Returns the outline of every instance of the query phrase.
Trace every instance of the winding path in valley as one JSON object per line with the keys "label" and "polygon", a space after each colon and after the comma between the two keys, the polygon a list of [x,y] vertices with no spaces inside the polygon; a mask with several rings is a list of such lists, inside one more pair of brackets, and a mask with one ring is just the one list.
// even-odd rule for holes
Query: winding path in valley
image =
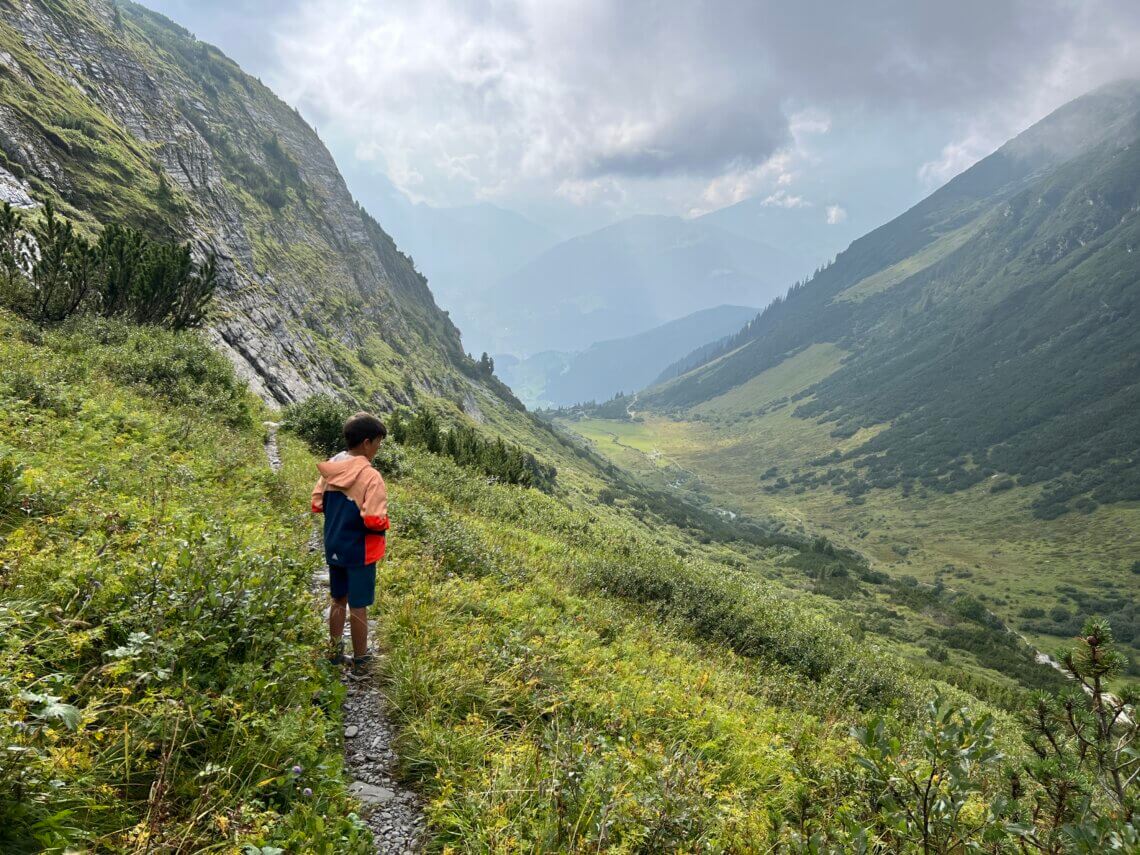
{"label": "winding path in valley", "polygon": [[[398,781],[394,773],[397,757],[392,745],[395,732],[387,716],[384,696],[372,680],[356,682],[341,674],[348,693],[344,705],[345,765],[352,780],[348,791],[363,804],[362,816],[373,834],[376,852],[385,855],[413,855],[422,851],[425,823],[419,796]],[[278,424],[266,421],[267,436],[265,448],[270,467],[277,472],[281,465],[277,436]],[[312,579],[312,592],[321,604],[327,604],[328,569],[322,566]],[[315,528],[308,546],[312,552],[320,549],[320,538]],[[376,636],[374,622],[369,633],[372,645]]]}

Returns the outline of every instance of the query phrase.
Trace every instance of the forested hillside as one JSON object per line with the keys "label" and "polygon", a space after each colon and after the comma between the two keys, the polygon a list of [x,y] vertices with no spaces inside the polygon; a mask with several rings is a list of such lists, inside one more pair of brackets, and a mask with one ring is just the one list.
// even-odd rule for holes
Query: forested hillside
{"label": "forested hillside", "polygon": [[865,554],[879,570],[976,595],[992,611],[1046,651],[1079,630],[1084,614],[1109,616],[1123,641],[1140,646],[1140,627],[1135,606],[1140,563],[1140,431],[1140,343],[1136,323],[1140,285],[1140,83],[1123,82],[1091,93],[1061,108],[892,222],[860,239],[829,265],[727,339],[695,351],[621,408],[637,417],[616,425],[604,412],[570,414],[563,422],[594,441],[594,447],[655,482],[687,488],[698,500],[761,517],[773,517],[793,531],[819,532]]}
{"label": "forested hillside", "polygon": [[1021,485],[1047,483],[1034,508],[1039,517],[1057,516],[1074,506],[1140,499],[1140,434],[1133,428],[1140,405],[1140,342],[1135,325],[1140,289],[1140,166],[1140,82],[1110,86],[1062,108],[896,220],[859,240],[810,281],[798,286],[690,373],[640,397],[643,405],[656,408],[690,407],[733,389],[812,344],[830,342],[850,352],[840,368],[806,391],[797,415],[833,421],[835,437],[850,437],[863,428],[886,427],[846,454],[861,464],[849,492],[914,482],[933,490],[958,490],[998,474],[1015,476]]}

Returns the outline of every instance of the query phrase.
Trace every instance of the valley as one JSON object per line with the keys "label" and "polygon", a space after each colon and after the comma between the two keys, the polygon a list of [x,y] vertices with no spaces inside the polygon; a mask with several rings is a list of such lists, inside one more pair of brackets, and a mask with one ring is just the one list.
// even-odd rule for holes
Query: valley
{"label": "valley", "polygon": [[[447,853],[615,852],[1124,853],[1140,851],[1137,697],[1140,573],[1138,269],[1131,257],[1140,239],[1140,83],[1106,85],[1061,108],[789,288],[810,252],[846,214],[777,192],[701,217],[635,214],[570,240],[490,203],[434,208],[402,197],[379,200],[427,260],[422,268],[350,190],[330,152],[303,115],[218,49],[147,7],[115,0],[0,0],[0,345],[0,847],[4,852]],[[323,564],[312,492],[317,463],[351,444],[345,422],[364,409],[383,420],[370,438],[390,520],[370,610],[371,646],[346,666],[311,587]],[[422,270],[491,311],[486,321],[534,356],[513,390],[490,356],[474,359]],[[745,232],[789,204],[815,225],[785,251]],[[386,826],[385,793],[362,797],[352,778],[398,784],[401,805],[422,808],[398,830]],[[669,129],[721,157],[720,123]],[[662,154],[654,148],[610,158],[648,181]],[[358,747],[362,716],[381,714],[384,738]],[[1036,659],[1035,649],[1057,652],[1066,674]],[[519,398],[566,405],[537,413]]]}

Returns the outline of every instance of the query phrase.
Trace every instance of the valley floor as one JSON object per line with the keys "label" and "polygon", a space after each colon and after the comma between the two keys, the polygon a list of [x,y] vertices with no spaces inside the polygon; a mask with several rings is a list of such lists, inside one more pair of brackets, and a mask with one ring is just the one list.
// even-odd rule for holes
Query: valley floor
{"label": "valley floor", "polygon": [[[564,427],[588,439],[597,451],[660,486],[683,490],[707,505],[782,523],[787,530],[826,537],[867,556],[875,567],[891,574],[969,592],[1046,653],[1069,641],[1080,618],[1113,611],[1140,600],[1140,576],[1132,569],[1140,558],[1140,503],[1121,503],[1097,507],[1091,514],[1073,512],[1052,521],[1033,518],[1030,507],[1040,488],[1017,488],[992,493],[987,482],[950,495],[932,491],[871,490],[855,501],[828,486],[776,486],[812,460],[856,447],[877,432],[865,429],[845,440],[831,437],[832,425],[792,416],[797,403],[789,399],[835,369],[843,352],[830,345],[817,345],[728,393],[676,418],[638,411],[634,422],[586,418],[560,420]],[[1132,657],[1140,661],[1140,626],[1116,625],[1122,639],[1136,641]]]}

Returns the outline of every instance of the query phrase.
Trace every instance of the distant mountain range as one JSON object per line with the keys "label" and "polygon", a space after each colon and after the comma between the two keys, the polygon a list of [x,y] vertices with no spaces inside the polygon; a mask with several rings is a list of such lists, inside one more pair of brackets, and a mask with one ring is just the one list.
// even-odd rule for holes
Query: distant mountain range
{"label": "distant mountain range", "polygon": [[490,335],[494,351],[526,354],[551,350],[578,351],[597,341],[636,334],[700,310],[723,304],[763,305],[787,287],[801,269],[802,262],[766,244],[736,235],[700,221],[663,216],[638,216],[556,245],[499,282],[484,298],[484,315],[476,321]]}
{"label": "distant mountain range", "polygon": [[852,233],[848,223],[829,224],[825,210],[817,206],[788,207],[772,204],[769,199],[757,196],[704,215],[696,221],[751,239],[760,239],[799,261],[800,267],[795,278],[810,275],[814,269],[825,264],[848,245],[859,233]]}
{"label": "distant mountain range", "polygon": [[462,331],[466,349],[524,357],[548,351],[578,352],[597,341],[634,334],[703,309],[735,303],[761,306],[832,257],[843,245],[844,231],[828,224],[819,208],[783,208],[755,198],[692,220],[665,216],[637,216],[564,240],[545,227],[516,212],[486,203],[459,207],[439,207],[411,201],[382,174],[349,174],[366,208],[376,214],[429,281],[434,294]]}
{"label": "distant mountain range", "polygon": [[796,416],[833,422],[835,437],[850,437],[863,428],[876,428],[873,436],[844,455],[860,469],[857,490],[919,482],[931,489],[954,491],[999,474],[1014,476],[1021,485],[1045,484],[1033,507],[1038,516],[1055,516],[1075,507],[1089,509],[1099,503],[1140,499],[1140,139],[1140,81],[1106,86],[1061,108],[891,222],[856,241],[829,266],[719,347],[709,348],[665,375],[685,372],[639,396],[639,406],[680,412],[722,396],[815,344],[834,343],[848,354],[833,372],[798,396]]}
{"label": "distant mountain range", "polygon": [[745,321],[756,316],[757,308],[725,305],[699,311],[636,335],[596,343],[579,353],[544,351],[522,361],[505,354],[496,357],[497,373],[529,407],[563,406],[586,401],[605,401],[620,392],[630,392],[642,388],[654,379],[663,368],[701,344],[718,340],[739,330]]}

